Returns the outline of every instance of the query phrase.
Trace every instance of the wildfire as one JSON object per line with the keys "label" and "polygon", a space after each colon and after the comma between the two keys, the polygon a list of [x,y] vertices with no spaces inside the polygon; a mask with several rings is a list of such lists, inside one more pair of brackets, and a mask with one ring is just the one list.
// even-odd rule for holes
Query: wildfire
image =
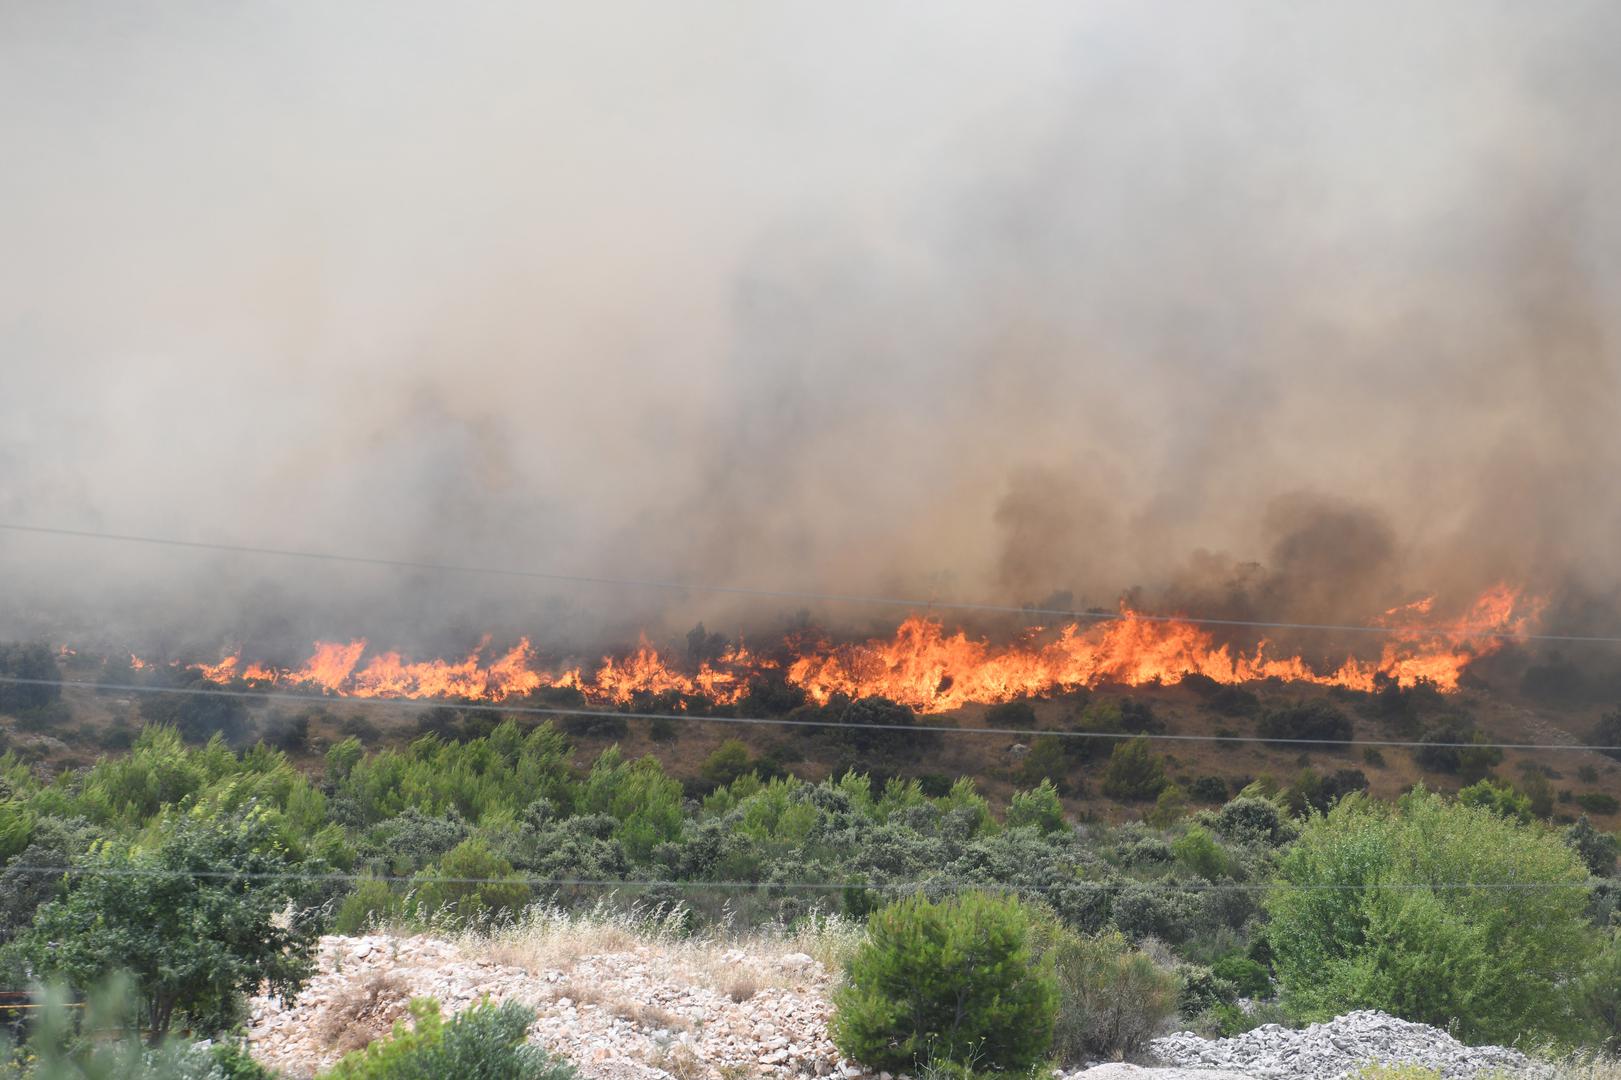
{"label": "wildfire", "polygon": [[238,679],[358,697],[441,698],[486,701],[520,698],[544,689],[572,689],[596,704],[627,704],[644,695],[672,694],[722,705],[740,702],[754,678],[773,667],[815,701],[880,694],[928,713],[1100,685],[1174,684],[1195,673],[1226,685],[1276,678],[1369,691],[1387,679],[1407,687],[1426,680],[1444,692],[1456,690],[1466,665],[1530,631],[1544,606],[1505,584],[1490,589],[1457,621],[1438,621],[1430,596],[1387,611],[1375,624],[1388,629],[1377,661],[1349,656],[1333,670],[1318,670],[1300,656],[1275,656],[1264,638],[1248,653],[1217,642],[1211,631],[1194,623],[1123,610],[1118,618],[1029,631],[1011,644],[999,645],[948,630],[936,619],[913,615],[891,637],[840,645],[817,639],[787,641],[785,663],[757,655],[740,645],[694,667],[674,662],[643,638],[632,653],[604,657],[589,674],[580,666],[549,670],[539,664],[528,639],[486,660],[488,638],[462,660],[410,661],[395,651],[367,655],[368,641],[317,642],[309,659],[297,669],[242,664],[239,654],[192,668],[214,683]]}

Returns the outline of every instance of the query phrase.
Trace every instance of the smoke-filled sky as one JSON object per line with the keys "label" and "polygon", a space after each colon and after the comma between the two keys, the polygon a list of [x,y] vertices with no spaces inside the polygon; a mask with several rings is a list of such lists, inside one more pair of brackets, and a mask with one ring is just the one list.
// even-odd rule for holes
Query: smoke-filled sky
{"label": "smoke-filled sky", "polygon": [[[220,4],[176,3],[0,5],[0,520],[389,557],[754,586],[1021,603],[1067,590],[1076,605],[1109,604],[1131,587],[1181,607],[1280,618],[1357,618],[1428,589],[1464,593],[1501,578],[1604,598],[1621,582],[1621,418],[1616,391],[1621,304],[1620,7],[1612,3],[986,3]],[[0,623],[57,635],[144,634],[190,644],[367,633],[420,642],[494,626],[556,637],[706,616],[728,627],[799,606],[418,574],[0,533]]]}

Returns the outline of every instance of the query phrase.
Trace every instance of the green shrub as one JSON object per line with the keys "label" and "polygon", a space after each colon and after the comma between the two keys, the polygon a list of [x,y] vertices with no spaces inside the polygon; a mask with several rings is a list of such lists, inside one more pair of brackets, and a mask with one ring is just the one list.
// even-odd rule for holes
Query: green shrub
{"label": "green shrub", "polygon": [[1052,963],[1059,991],[1059,1005],[1054,1028],[1053,1051],[1060,1064],[1073,1065],[1099,1058],[1121,1060],[1136,1053],[1150,1039],[1160,1035],[1177,1015],[1181,983],[1175,973],[1157,965],[1147,953],[1131,948],[1125,937],[1116,930],[1086,938],[1054,924],[1041,935],[1044,957]]}
{"label": "green shrub", "polygon": [[1468,745],[1482,742],[1483,738],[1466,718],[1453,717],[1426,732],[1421,741],[1425,744],[1413,753],[1414,761],[1424,770],[1446,774],[1457,774],[1466,783],[1473,783],[1485,777],[1503,758],[1502,750],[1491,747]]}
{"label": "green shrub", "polygon": [[1226,801],[1229,795],[1229,785],[1223,777],[1212,775],[1205,775],[1194,780],[1188,789],[1190,797],[1196,801],[1209,804],[1220,804]]}
{"label": "green shrub", "polygon": [[70,1002],[68,993],[57,986],[40,992],[31,1004],[34,1010],[26,1044],[17,1053],[8,1053],[7,1039],[0,1037],[0,1075],[11,1080],[273,1080],[270,1071],[254,1062],[241,1042],[231,1037],[218,1040],[208,1047],[174,1035],[154,1045],[142,1039],[135,1018],[135,999],[127,978],[112,977],[91,988],[82,1001]]}
{"label": "green shrub", "polygon": [[1223,837],[1235,843],[1277,846],[1293,838],[1295,832],[1293,824],[1287,821],[1276,804],[1267,799],[1251,795],[1241,795],[1223,806],[1213,819],[1214,828]]}
{"label": "green shrub", "polygon": [[1063,808],[1056,789],[1050,781],[1043,781],[1035,790],[1014,793],[1011,799],[1007,819],[1008,827],[1033,826],[1043,833],[1054,832],[1064,827]]}
{"label": "green shrub", "polygon": [[1171,843],[1171,850],[1177,861],[1195,874],[1212,881],[1225,876],[1229,868],[1229,863],[1226,853],[1208,830],[1200,826],[1194,826]]}
{"label": "green shrub", "polygon": [[1050,964],[1032,964],[1027,914],[1016,899],[966,893],[937,902],[920,896],[907,897],[871,914],[867,938],[848,962],[847,981],[834,991],[833,1041],[846,1056],[874,1068],[909,1071],[933,1063],[951,1062],[991,1071],[1023,1072],[1041,1062],[1051,1042],[1057,999]]}
{"label": "green shrub", "polygon": [[1077,785],[1071,783],[1068,778],[1072,763],[1066,741],[1055,735],[1043,735],[1035,738],[1031,743],[1028,752],[1020,763],[1015,775],[1016,782],[1033,787],[1049,780],[1062,793],[1076,793]]}
{"label": "green shrub", "polygon": [[1462,805],[1484,808],[1521,822],[1530,822],[1532,815],[1530,798],[1517,792],[1509,784],[1499,784],[1485,778],[1473,784],[1465,787],[1458,792],[1458,800]]}
{"label": "green shrub", "polygon": [[60,699],[61,687],[51,683],[62,678],[53,650],[45,643],[0,643],[0,674],[19,679],[41,680],[41,684],[0,682],[0,713],[16,714],[46,707]]}
{"label": "green shrub", "polygon": [[1621,803],[1615,796],[1602,792],[1587,792],[1576,796],[1575,800],[1578,806],[1589,813],[1600,815],[1614,815],[1621,807]]}
{"label": "green shrub", "polygon": [[1615,835],[1596,830],[1584,814],[1576,823],[1567,828],[1563,835],[1566,842],[1582,859],[1592,874],[1599,877],[1607,877],[1614,872],[1617,864],[1617,843]]}
{"label": "green shrub", "polygon": [[400,897],[395,894],[386,880],[367,876],[357,881],[353,890],[341,901],[333,920],[332,932],[341,935],[352,935],[363,932],[378,922],[398,913],[402,906]]}
{"label": "green shrub", "polygon": [[1278,740],[1312,740],[1343,744],[1352,741],[1352,724],[1350,718],[1327,700],[1305,701],[1268,709],[1260,719],[1257,730],[1264,738]]}
{"label": "green shrub", "polygon": [[111,843],[94,852],[62,898],[44,903],[16,945],[40,978],[64,980],[80,992],[122,971],[132,975],[146,1030],[162,1035],[179,1013],[188,1016],[200,1030],[219,1031],[235,1022],[244,995],[267,983],[273,992],[292,995],[311,972],[315,933],[303,919],[287,927],[279,916],[299,897],[298,882],[277,875],[289,870],[265,815],[251,814],[243,818],[175,819],[166,824],[160,841],[150,849]]}
{"label": "green shrub", "polygon": [[1605,713],[1591,731],[1588,740],[1590,744],[1610,748],[1600,752],[1614,759],[1621,760],[1621,707]]}
{"label": "green shrub", "polygon": [[1147,739],[1137,738],[1115,745],[1103,775],[1102,790],[1110,798],[1125,801],[1143,801],[1155,799],[1169,784],[1161,758],[1152,753]]}
{"label": "green shrub", "polygon": [[746,745],[735,739],[727,739],[717,749],[707,756],[700,767],[700,775],[705,783],[711,788],[730,784],[750,771],[751,765],[751,755]]}
{"label": "green shrub", "polygon": [[320,1075],[320,1080],[438,1080],[452,1076],[460,1080],[575,1080],[574,1068],[526,1042],[527,1031],[536,1016],[533,1009],[512,1000],[497,1006],[483,1000],[445,1023],[433,999],[416,999],[409,1005],[414,1025],[397,1022],[391,1035],[351,1054]]}
{"label": "green shrub", "polygon": [[1266,997],[1271,991],[1271,980],[1266,968],[1242,953],[1233,953],[1219,959],[1212,966],[1212,971],[1215,976],[1232,984],[1239,995],[1248,998]]}
{"label": "green shrub", "polygon": [[444,913],[459,921],[513,915],[530,900],[530,890],[508,861],[490,851],[487,842],[480,837],[471,837],[450,850],[437,865],[419,879],[416,892],[416,902],[420,910],[432,914]]}
{"label": "green shrub", "polygon": [[[1419,788],[1390,807],[1355,795],[1309,823],[1280,863],[1279,883],[1267,898],[1268,936],[1286,1007],[1300,1020],[1322,1020],[1352,1009],[1373,1008],[1437,1026],[1454,1026],[1460,1038],[1510,1043],[1520,1039],[1571,1037],[1574,983],[1596,942],[1585,917],[1586,897],[1586,867],[1558,836],[1538,825],[1523,825],[1492,810],[1458,804]],[[1521,884],[1512,894],[1448,883]]]}

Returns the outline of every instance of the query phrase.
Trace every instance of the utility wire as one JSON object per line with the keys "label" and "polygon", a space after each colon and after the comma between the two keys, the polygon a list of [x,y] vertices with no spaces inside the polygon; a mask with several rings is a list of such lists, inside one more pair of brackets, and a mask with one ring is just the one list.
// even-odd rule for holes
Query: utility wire
{"label": "utility wire", "polygon": [[[386,558],[351,554],[265,547],[0,522],[0,530],[13,532],[235,553],[483,576],[507,577],[575,584],[589,584],[683,592],[709,593],[759,598],[901,607],[917,610],[934,609],[1061,618],[1076,621],[1112,621],[1124,619],[1221,627],[1382,634],[1412,633],[1410,628],[1356,624],[1313,623],[1153,614],[1027,607],[986,603],[944,601],[789,589],[775,589],[638,578],[584,575],[516,568],[505,568]],[[1523,634],[1457,622],[1427,629],[1462,631],[1484,638],[1524,641],[1621,644],[1621,635]]]}
{"label": "utility wire", "polygon": [[37,679],[0,675],[0,683],[98,691],[284,700],[329,705],[336,703],[383,705],[410,708],[456,707],[500,714],[557,716],[597,716],[649,721],[664,720],[691,724],[713,723],[929,733],[1125,740],[1137,738],[1165,741],[1346,747],[1350,745],[1385,747],[1429,747],[1542,751],[1578,751],[1621,755],[1621,745],[1460,742],[1430,742],[1371,739],[1336,740],[1232,735],[1073,731],[991,727],[961,727],[939,724],[850,723],[845,721],[798,719],[787,717],[733,717],[709,715],[606,710],[598,708],[466,702],[442,699],[347,696],[290,693],[277,690],[237,690],[209,687],[168,687],[51,679]]}
{"label": "utility wire", "polygon": [[[133,867],[17,865],[6,867],[5,872],[22,874],[133,877],[174,877],[234,880],[293,880],[315,882],[355,882],[373,880],[395,883],[423,883],[469,885],[498,884],[550,887],[645,888],[680,888],[696,890],[740,890],[759,889],[818,890],[869,889],[875,891],[910,891],[944,883],[939,881],[870,882],[862,881],[698,881],[671,879],[636,880],[522,877],[459,877],[379,875],[333,872],[203,870]],[[1206,892],[1265,892],[1277,887],[1311,891],[1464,889],[1518,891],[1605,887],[1610,883],[1602,880],[1555,882],[1474,881],[1458,882],[1326,883],[1282,884],[1196,881],[1093,881],[1078,879],[1072,881],[1014,884],[967,882],[968,887],[1043,892],[1081,886],[1101,889],[1156,888]]]}

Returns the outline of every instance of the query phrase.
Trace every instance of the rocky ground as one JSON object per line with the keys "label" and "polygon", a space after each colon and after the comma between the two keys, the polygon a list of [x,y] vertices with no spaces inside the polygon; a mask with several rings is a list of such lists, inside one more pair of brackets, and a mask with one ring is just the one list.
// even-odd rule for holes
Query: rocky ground
{"label": "rocky ground", "polygon": [[419,937],[370,936],[361,938],[326,937],[321,941],[318,973],[291,1008],[266,998],[253,999],[250,1038],[258,1059],[290,1077],[305,1077],[387,1031],[413,996],[434,996],[448,1015],[487,995],[496,1002],[514,999],[533,1005],[540,1013],[531,1038],[577,1064],[584,1076],[606,1080],[740,1078],[764,1071],[819,1076],[857,1076],[863,1071],[843,1061],[827,1036],[829,973],[804,952],[749,956],[740,950],[675,950],[635,943],[621,951],[579,956],[548,949],[534,965],[471,954],[449,942]]}
{"label": "rocky ground", "polygon": [[[433,938],[377,935],[359,938],[327,937],[321,941],[318,973],[294,1005],[254,998],[250,1035],[256,1057],[291,1078],[303,1078],[388,1031],[413,996],[434,996],[448,1015],[483,997],[526,1002],[539,1011],[532,1039],[573,1061],[589,1080],[732,1080],[777,1076],[859,1077],[864,1070],[842,1059],[827,1036],[829,973],[813,956],[773,945],[744,949],[623,940],[468,948]],[[1495,1070],[1524,1076],[1538,1073],[1522,1054],[1496,1047],[1468,1047],[1435,1029],[1372,1012],[1357,1012],[1298,1031],[1270,1025],[1231,1039],[1207,1040],[1186,1031],[1153,1041],[1154,1068],[1110,1063],[1063,1075],[1058,1080],[1231,1080],[1235,1078],[1337,1080],[1370,1062],[1418,1064],[1439,1069],[1450,1080],[1467,1080]]]}
{"label": "rocky ground", "polygon": [[[1538,1072],[1521,1052],[1494,1046],[1469,1047],[1442,1031],[1373,1011],[1359,1011],[1297,1030],[1269,1024],[1233,1038],[1208,1040],[1187,1031],[1151,1041],[1149,1050],[1159,1063],[1182,1068],[1227,1070],[1262,1080],[1304,1078],[1327,1080],[1352,1074],[1370,1062],[1417,1065],[1438,1070],[1449,1080],[1464,1080],[1496,1071],[1522,1077]],[[1087,1073],[1088,1080],[1105,1080]]]}

